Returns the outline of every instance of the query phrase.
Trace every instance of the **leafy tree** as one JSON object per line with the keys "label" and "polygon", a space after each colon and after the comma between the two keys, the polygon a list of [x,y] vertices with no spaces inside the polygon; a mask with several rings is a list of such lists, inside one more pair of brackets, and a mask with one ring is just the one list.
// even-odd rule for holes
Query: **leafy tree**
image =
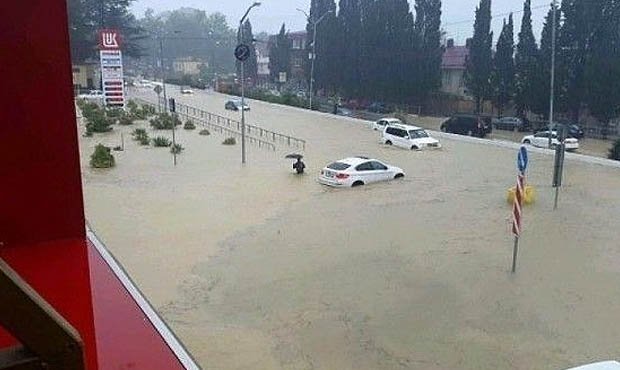
{"label": "leafy tree", "polygon": [[476,112],[481,112],[482,102],[491,96],[491,87],[490,80],[492,68],[492,44],[493,34],[490,30],[491,14],[491,0],[481,0],[475,12],[474,34],[472,40],[466,74],[466,85],[476,100]]}
{"label": "leafy tree", "polygon": [[74,63],[79,63],[89,59],[97,59],[98,30],[102,28],[114,28],[120,31],[123,41],[123,52],[129,56],[139,56],[143,54],[138,41],[143,37],[142,32],[135,17],[130,13],[129,8],[133,0],[68,0],[67,5],[69,20],[69,29],[71,44],[72,59]]}
{"label": "leafy tree", "polygon": [[441,65],[443,50],[441,46],[441,0],[416,0],[415,5],[416,14],[415,25],[415,29],[416,45],[412,45],[417,51],[413,66],[414,65],[418,66],[416,78],[417,94],[420,98],[424,98],[428,93],[438,89],[441,84]]}
{"label": "leafy tree", "polygon": [[[248,80],[256,81],[258,73],[257,64],[257,58],[256,51],[254,43],[254,38],[250,21],[248,18],[244,23],[240,29],[237,37],[238,43],[242,44],[246,44],[250,49],[250,55],[248,59],[244,62],[244,71],[245,79]],[[241,74],[241,62],[237,62],[237,74],[240,78]]]}
{"label": "leafy tree", "polygon": [[286,72],[287,78],[291,75],[290,60],[291,41],[286,30],[285,25],[283,23],[279,33],[275,38],[269,50],[269,68],[272,81],[277,81],[279,77],[279,72]]}
{"label": "leafy tree", "polygon": [[360,78],[361,74],[361,65],[362,61],[360,57],[361,52],[362,26],[360,0],[340,0],[339,5],[338,21],[341,32],[342,42],[342,51],[340,67],[342,88],[345,93],[351,96],[356,96],[360,93],[362,82]]}
{"label": "leafy tree", "polygon": [[538,47],[532,31],[531,8],[531,0],[525,0],[523,15],[515,59],[516,73],[516,88],[515,101],[517,106],[517,110],[522,114],[535,106],[538,98],[537,73],[538,75]]}
{"label": "leafy tree", "polygon": [[494,97],[494,102],[498,109],[501,117],[504,107],[511,101],[514,90],[514,76],[515,72],[514,61],[514,27],[512,14],[510,14],[508,21],[504,20],[503,27],[497,43],[495,55],[493,61],[493,71],[492,78]]}

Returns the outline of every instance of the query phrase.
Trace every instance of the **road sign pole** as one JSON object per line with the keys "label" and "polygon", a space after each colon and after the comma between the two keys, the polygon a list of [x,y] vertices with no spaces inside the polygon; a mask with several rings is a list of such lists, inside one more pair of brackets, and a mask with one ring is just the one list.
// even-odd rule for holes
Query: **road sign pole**
{"label": "road sign pole", "polygon": [[514,241],[513,251],[512,268],[512,273],[514,273],[516,272],[516,268],[518,251],[519,241],[519,237],[517,236],[515,236]]}

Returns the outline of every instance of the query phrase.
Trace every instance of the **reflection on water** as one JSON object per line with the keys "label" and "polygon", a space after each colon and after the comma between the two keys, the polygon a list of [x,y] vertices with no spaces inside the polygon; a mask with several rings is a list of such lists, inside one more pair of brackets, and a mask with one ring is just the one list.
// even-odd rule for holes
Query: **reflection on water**
{"label": "reflection on water", "polygon": [[[168,150],[139,147],[126,139],[126,151],[116,154],[118,167],[108,172],[84,168],[86,209],[94,228],[206,369],[502,369],[559,368],[597,358],[619,357],[620,327],[615,324],[620,307],[618,232],[620,204],[620,178],[617,170],[568,161],[559,212],[551,212],[550,157],[532,154],[528,182],[538,189],[539,200],[524,211],[524,228],[518,274],[509,275],[511,240],[508,231],[510,208],[505,202],[506,189],[515,183],[515,152],[504,149],[444,140],[444,151],[412,152],[379,145],[377,134],[358,122],[253,102],[249,122],[307,139],[306,176],[293,176],[285,147],[275,153],[249,146],[249,165],[240,166],[240,146],[221,146],[222,135],[199,136],[197,132],[178,131],[178,140],[186,148],[175,169]],[[357,189],[328,189],[315,183],[316,173],[329,161],[356,154],[372,155],[406,170],[406,180],[367,186]],[[223,109],[225,96],[198,94],[181,99],[214,112],[235,117]],[[114,133],[82,139],[83,165],[97,142],[117,143],[120,127]]]}

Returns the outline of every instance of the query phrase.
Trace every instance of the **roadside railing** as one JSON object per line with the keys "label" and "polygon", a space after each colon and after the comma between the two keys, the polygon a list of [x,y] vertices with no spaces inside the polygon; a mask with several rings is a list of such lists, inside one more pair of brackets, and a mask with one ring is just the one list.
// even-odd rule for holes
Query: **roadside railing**
{"label": "roadside railing", "polygon": [[[241,135],[241,122],[209,112],[205,111],[201,109],[177,102],[176,107],[177,113],[184,114],[187,118],[201,119],[205,122],[236,131]],[[245,126],[246,132],[246,138],[253,137],[254,139],[275,144],[284,144],[288,146],[304,150],[306,146],[306,141],[302,139],[292,136],[283,134],[246,123]],[[160,98],[160,104],[164,105],[163,98]]]}

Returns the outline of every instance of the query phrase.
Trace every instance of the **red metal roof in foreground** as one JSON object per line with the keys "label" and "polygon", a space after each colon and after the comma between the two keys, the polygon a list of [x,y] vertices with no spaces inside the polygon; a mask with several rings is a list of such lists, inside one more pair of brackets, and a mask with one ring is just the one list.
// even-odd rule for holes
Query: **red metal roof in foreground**
{"label": "red metal roof in foreground", "polygon": [[[90,240],[69,239],[45,243],[4,248],[0,252],[0,256],[70,323],[76,328],[84,340],[88,369],[144,369],[155,370],[198,369],[189,356],[141,295],[136,297],[132,295],[139,292],[108,253],[96,239]],[[5,348],[18,343],[0,328],[0,348]]]}

